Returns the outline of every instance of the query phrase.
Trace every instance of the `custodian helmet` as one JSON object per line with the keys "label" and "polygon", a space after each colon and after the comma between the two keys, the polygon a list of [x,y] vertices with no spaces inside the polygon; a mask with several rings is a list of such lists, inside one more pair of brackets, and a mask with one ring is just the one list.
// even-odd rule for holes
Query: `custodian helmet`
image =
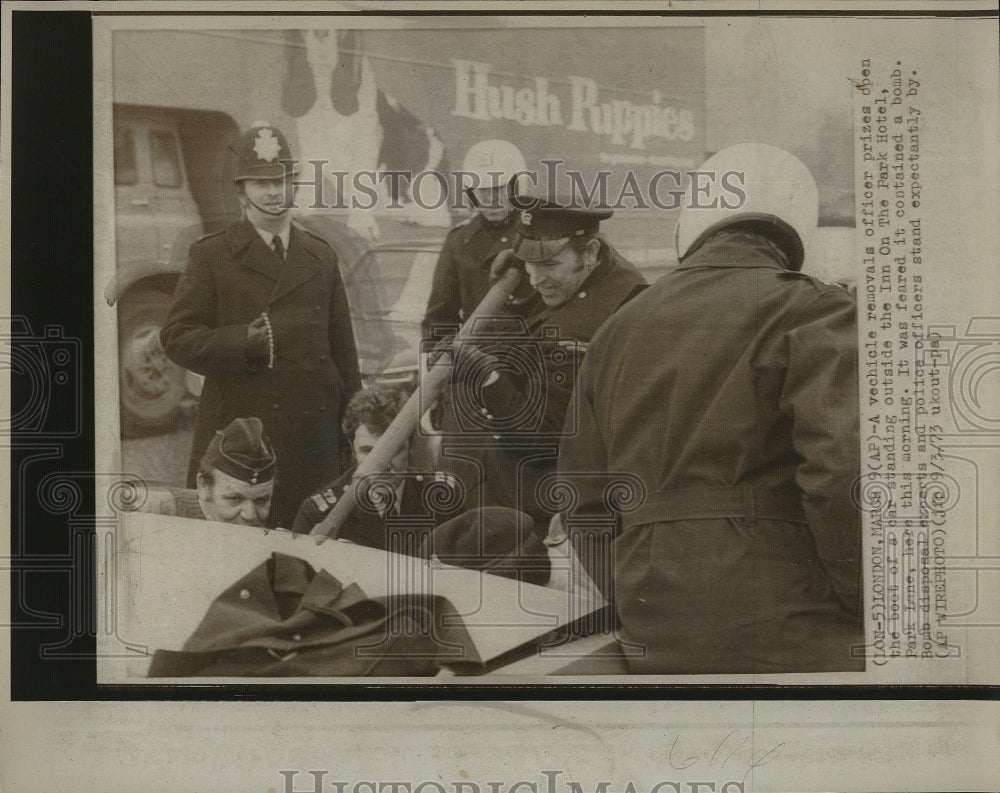
{"label": "custodian helmet", "polygon": [[473,145],[466,154],[463,164],[463,171],[474,174],[477,178],[476,186],[480,188],[503,188],[517,174],[526,170],[526,161],[518,147],[508,141],[497,139],[488,139]]}
{"label": "custodian helmet", "polygon": [[230,148],[237,158],[234,179],[237,182],[248,179],[279,179],[298,172],[297,161],[293,160],[287,140],[280,130],[265,121],[256,121]]}
{"label": "custodian helmet", "polygon": [[[796,157],[777,147],[759,143],[741,143],[723,149],[704,162],[697,172],[710,172],[707,195],[705,177],[691,182],[676,230],[677,257],[682,260],[697,250],[712,233],[735,224],[752,224],[777,242],[789,257],[789,270],[800,270],[818,221],[818,191],[810,170]],[[742,201],[732,187],[742,190],[745,197]],[[734,174],[724,181],[726,173]]]}

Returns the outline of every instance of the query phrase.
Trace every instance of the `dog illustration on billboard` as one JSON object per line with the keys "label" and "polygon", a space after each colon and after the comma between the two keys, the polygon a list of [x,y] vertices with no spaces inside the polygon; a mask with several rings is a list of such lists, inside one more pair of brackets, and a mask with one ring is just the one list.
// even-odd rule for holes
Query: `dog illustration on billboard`
{"label": "dog illustration on billboard", "polygon": [[297,120],[302,161],[323,160],[325,169],[347,172],[347,177],[331,188],[335,201],[324,196],[324,203],[352,206],[348,223],[354,230],[374,240],[379,232],[374,212],[364,210],[374,202],[370,193],[372,182],[379,193],[379,207],[398,207],[402,221],[423,226],[450,226],[453,222],[446,202],[427,199],[421,205],[414,201],[409,180],[374,179],[366,182],[366,192],[359,192],[353,176],[362,172],[402,171],[414,175],[427,170],[445,173],[445,146],[437,134],[392,96],[378,88],[369,58],[361,51],[359,30],[288,30],[285,49],[287,69],[282,92],[282,109]]}

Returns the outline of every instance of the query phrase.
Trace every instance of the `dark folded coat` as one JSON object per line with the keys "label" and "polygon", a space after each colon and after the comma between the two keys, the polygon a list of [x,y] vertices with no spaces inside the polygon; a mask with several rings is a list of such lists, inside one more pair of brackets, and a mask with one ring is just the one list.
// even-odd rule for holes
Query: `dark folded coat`
{"label": "dark folded coat", "polygon": [[453,605],[446,598],[427,595],[401,595],[370,599],[356,584],[344,585],[324,571],[317,572],[302,559],[277,553],[220,594],[180,652],[160,650],[154,654],[148,676],[157,677],[263,676],[268,677],[325,676],[433,676],[445,665],[467,673],[482,672],[482,662]]}

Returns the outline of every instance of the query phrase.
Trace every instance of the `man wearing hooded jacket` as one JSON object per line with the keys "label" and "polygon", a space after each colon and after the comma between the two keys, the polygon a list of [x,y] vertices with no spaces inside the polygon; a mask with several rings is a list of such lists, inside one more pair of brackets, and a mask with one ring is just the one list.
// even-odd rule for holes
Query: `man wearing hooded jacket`
{"label": "man wearing hooded jacket", "polygon": [[[562,439],[558,475],[575,486],[580,501],[561,517],[588,571],[614,605],[631,673],[756,673],[863,670],[861,600],[861,524],[851,493],[859,471],[856,311],[850,294],[799,272],[817,216],[817,190],[806,166],[784,151],[759,144],[743,144],[720,151],[700,171],[741,174],[745,202],[715,200],[717,210],[684,210],[678,228],[679,266],[614,315],[592,342],[579,376],[575,407],[578,431]],[[627,471],[639,479],[643,493],[618,514],[612,532],[589,530],[586,517],[606,514],[607,505],[593,475]]]}

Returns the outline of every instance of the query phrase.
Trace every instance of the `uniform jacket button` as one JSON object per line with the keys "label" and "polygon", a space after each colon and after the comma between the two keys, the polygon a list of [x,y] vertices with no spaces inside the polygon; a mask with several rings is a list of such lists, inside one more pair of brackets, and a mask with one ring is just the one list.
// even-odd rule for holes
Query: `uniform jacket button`
{"label": "uniform jacket button", "polygon": [[326,411],[327,410],[327,406],[326,405],[322,405],[318,408],[320,412]]}
{"label": "uniform jacket button", "polygon": [[250,598],[250,591],[244,588],[240,590],[239,594],[240,600],[246,600]]}
{"label": "uniform jacket button", "polygon": [[302,637],[300,633],[297,633],[293,634],[292,639],[294,641],[301,641]]}
{"label": "uniform jacket button", "polygon": [[586,298],[587,294],[586,291],[581,291],[578,296],[579,296],[580,299],[582,299]]}
{"label": "uniform jacket button", "polygon": [[274,410],[278,410],[279,408],[279,403],[272,403],[274,404],[272,406]]}

